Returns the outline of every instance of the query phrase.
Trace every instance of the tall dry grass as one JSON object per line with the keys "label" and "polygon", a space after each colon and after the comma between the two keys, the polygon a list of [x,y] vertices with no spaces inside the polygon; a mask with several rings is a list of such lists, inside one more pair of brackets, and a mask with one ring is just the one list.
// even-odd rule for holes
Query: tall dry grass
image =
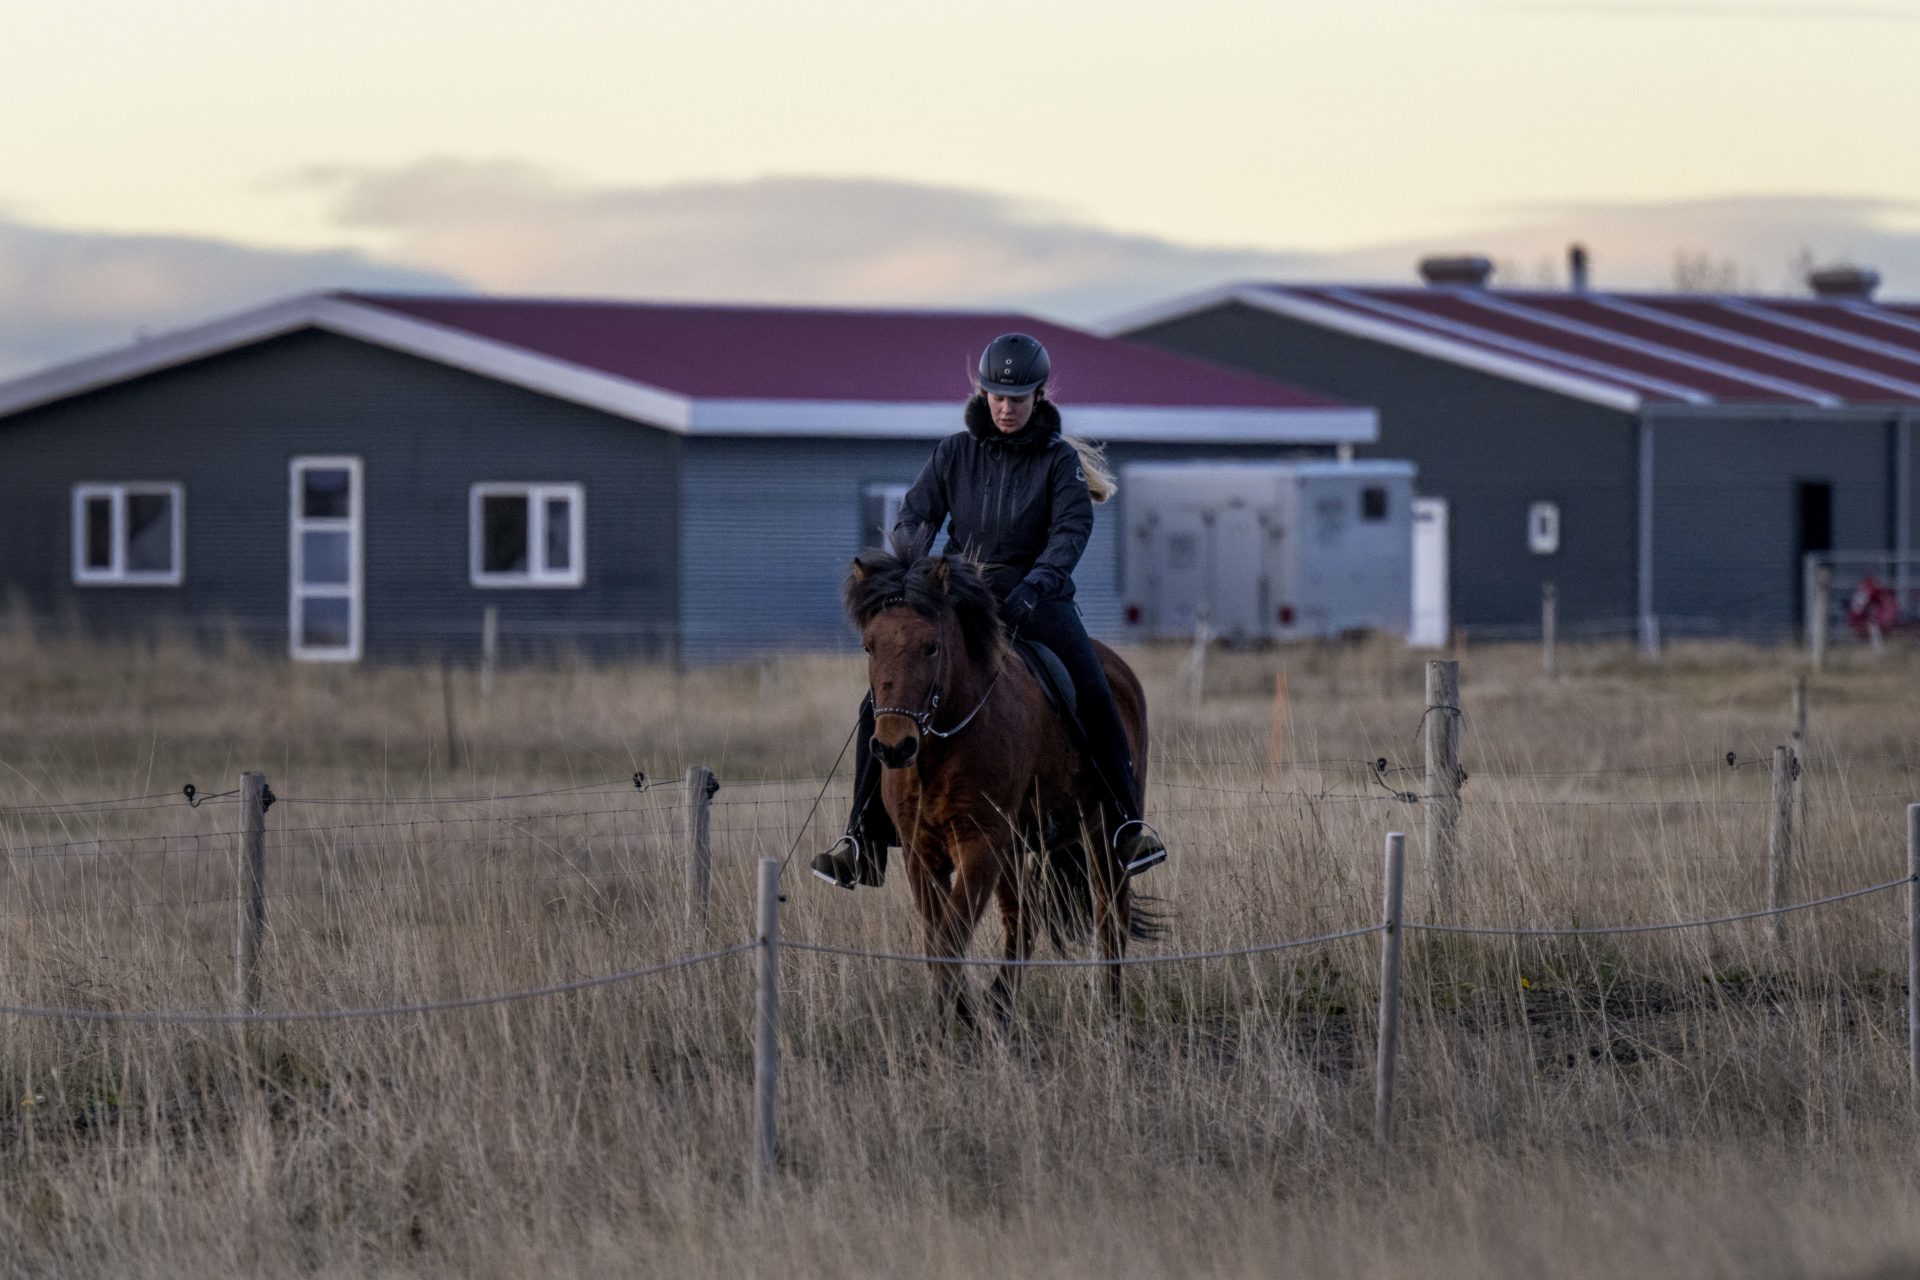
{"label": "tall dry grass", "polygon": [[[786,953],[780,1189],[757,1207],[746,1192],[751,988],[745,959],[521,1005],[387,1021],[220,1028],[7,1020],[0,1048],[0,1263],[10,1273],[1053,1275],[1915,1274],[1920,1267],[1916,1101],[1906,1090],[1900,895],[1885,894],[1794,917],[1784,949],[1756,926],[1590,940],[1413,940],[1397,1151],[1383,1171],[1370,1144],[1375,958],[1370,939],[1266,958],[1135,970],[1117,1023],[1081,971],[1035,972],[1013,1036],[943,1040],[921,968]],[[0,636],[0,807],[235,786],[240,768],[263,767],[274,786],[264,987],[273,1007],[345,1007],[530,986],[625,968],[750,935],[752,861],[821,844],[847,798],[838,782],[806,824],[858,693],[858,667],[836,659],[697,673],[591,665],[504,674],[489,701],[459,672],[450,745],[438,670],[294,668],[245,653],[64,644],[16,630]],[[1479,922],[1608,923],[1718,914],[1764,901],[1767,771],[1749,766],[1785,735],[1791,655],[1702,646],[1649,665],[1624,650],[1578,651],[1553,685],[1520,647],[1463,656],[1468,784],[1459,918]],[[1420,658],[1385,647],[1215,656],[1206,701],[1191,705],[1177,652],[1137,654],[1155,707],[1153,812],[1178,852],[1146,882],[1175,913],[1166,952],[1324,933],[1375,915],[1383,834],[1415,832],[1409,912],[1428,915],[1416,815],[1349,761],[1418,762]],[[0,1000],[88,1008],[226,1007],[233,992],[235,807],[159,800],[112,808],[0,812]],[[1811,821],[1793,892],[1813,896],[1902,874],[1902,803],[1920,788],[1919,661],[1848,659],[1815,685]],[[788,937],[911,951],[918,939],[902,886],[849,895],[793,877],[782,921]],[[717,769],[713,919],[703,939],[683,911],[678,770],[698,761]],[[1272,675],[1289,672],[1288,768],[1267,764]],[[638,768],[666,783],[638,793],[623,778]]]}

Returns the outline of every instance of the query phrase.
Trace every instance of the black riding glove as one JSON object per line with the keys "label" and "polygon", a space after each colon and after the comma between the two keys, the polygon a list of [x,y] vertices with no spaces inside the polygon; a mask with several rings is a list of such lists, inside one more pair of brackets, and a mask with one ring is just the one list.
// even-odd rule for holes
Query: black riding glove
{"label": "black riding glove", "polygon": [[1000,610],[1002,618],[1009,628],[1016,631],[1028,620],[1040,601],[1039,592],[1032,584],[1023,581],[1010,592],[1002,604]]}

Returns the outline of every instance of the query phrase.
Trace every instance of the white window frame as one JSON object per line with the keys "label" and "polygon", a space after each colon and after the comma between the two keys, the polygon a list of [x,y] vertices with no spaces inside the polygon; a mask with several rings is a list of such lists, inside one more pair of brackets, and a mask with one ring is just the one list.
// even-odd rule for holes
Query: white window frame
{"label": "white window frame", "polygon": [[[356,455],[302,455],[289,460],[289,650],[292,658],[301,661],[356,662],[363,655],[364,605],[363,531],[365,507],[362,460]],[[304,584],[303,534],[310,531],[346,531],[349,535],[348,580],[346,584]],[[350,602],[349,644],[345,647],[302,645],[301,640],[301,601],[306,598],[347,598]],[[350,475],[349,516],[308,518],[304,513],[303,472],[323,469],[345,469]]]}
{"label": "white window frame", "polygon": [[[74,485],[72,492],[72,581],[81,586],[179,586],[184,580],[184,485],[176,481],[129,481],[125,482],[85,482]],[[165,493],[171,499],[171,569],[165,572],[131,571],[126,568],[126,511],[129,494]],[[90,499],[105,497],[111,500],[110,565],[104,569],[87,565],[87,531],[86,508]]]}
{"label": "white window frame", "polygon": [[1548,500],[1531,502],[1528,512],[1527,534],[1529,550],[1532,554],[1545,556],[1559,554],[1562,538],[1561,510],[1558,501]]}
{"label": "white window frame", "polygon": [[878,528],[863,529],[859,547],[886,546],[911,485],[903,482],[868,482],[861,486],[860,503],[863,515],[868,501],[878,499],[881,510],[881,520]]}
{"label": "white window frame", "polygon": [[[584,485],[576,482],[538,482],[492,481],[471,484],[469,510],[469,569],[471,586],[488,589],[577,588],[584,586],[586,561],[584,505]],[[520,496],[528,502],[528,568],[521,572],[484,572],[483,502],[487,497]],[[549,569],[544,562],[546,543],[546,503],[558,497],[569,501],[569,527],[570,567],[562,572]]]}

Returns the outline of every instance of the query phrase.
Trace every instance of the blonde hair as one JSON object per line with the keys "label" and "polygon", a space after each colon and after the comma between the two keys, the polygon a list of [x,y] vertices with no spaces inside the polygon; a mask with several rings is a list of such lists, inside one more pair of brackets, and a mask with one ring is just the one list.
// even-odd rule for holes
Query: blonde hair
{"label": "blonde hair", "polygon": [[[1061,438],[1075,450],[1093,502],[1098,504],[1107,502],[1118,493],[1117,480],[1106,458],[1104,446],[1063,432]],[[1035,391],[1036,401],[1050,401],[1044,386]]]}
{"label": "blonde hair", "polygon": [[1062,439],[1072,447],[1078,455],[1081,469],[1086,479],[1092,500],[1096,503],[1105,503],[1117,493],[1117,481],[1106,459],[1103,446],[1081,438],[1063,434]]}

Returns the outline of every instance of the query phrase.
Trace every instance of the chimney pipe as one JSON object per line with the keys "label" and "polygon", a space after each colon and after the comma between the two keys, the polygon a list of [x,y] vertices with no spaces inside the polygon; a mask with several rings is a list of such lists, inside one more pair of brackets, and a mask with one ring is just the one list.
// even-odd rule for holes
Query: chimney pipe
{"label": "chimney pipe", "polygon": [[1428,286],[1457,286],[1479,288],[1485,288],[1493,270],[1492,260],[1484,256],[1474,255],[1440,255],[1423,258],[1419,263],[1419,272]]}
{"label": "chimney pipe", "polygon": [[1589,287],[1589,253],[1582,243],[1572,243],[1568,249],[1569,289],[1575,293],[1586,293]]}
{"label": "chimney pipe", "polygon": [[1808,285],[1816,297],[1825,300],[1870,300],[1880,281],[1879,273],[1870,269],[1847,266],[1839,266],[1810,271],[1807,278]]}

